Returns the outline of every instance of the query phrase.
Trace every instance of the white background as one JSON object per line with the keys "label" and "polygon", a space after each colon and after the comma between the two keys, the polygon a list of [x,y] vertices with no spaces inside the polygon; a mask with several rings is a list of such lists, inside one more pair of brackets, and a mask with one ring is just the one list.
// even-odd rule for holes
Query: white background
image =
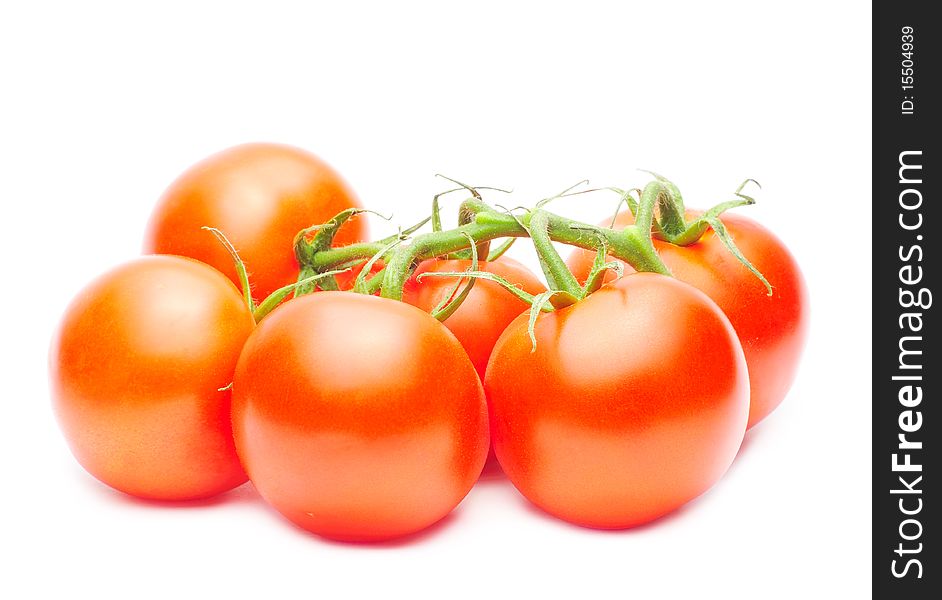
{"label": "white background", "polygon": [[[535,3],[528,8],[478,1],[451,7],[408,3],[154,3],[149,11],[117,3],[4,3],[0,11],[0,276],[5,319],[0,339],[1,596],[170,597],[482,597],[786,598],[801,595],[861,597],[870,589],[871,498],[870,493],[871,135],[870,4],[819,1],[779,4],[748,2]],[[369,206],[409,225],[426,212],[432,194],[445,188],[438,172],[479,185],[513,186],[513,204],[530,204],[586,177],[598,185],[637,186],[647,181],[637,167],[658,170],[678,182],[690,207],[724,201],[746,176],[762,182],[758,205],[742,210],[780,234],[806,270],[814,321],[800,377],[782,407],[750,433],[734,467],[713,490],[669,518],[636,530],[606,533],[569,526],[535,511],[500,477],[482,481],[447,521],[409,542],[367,547],[330,543],[289,526],[247,486],[212,501],[173,507],[148,505],[111,491],[80,470],[60,436],[47,399],[46,352],[55,325],[69,298],[94,275],[137,254],[148,211],[165,186],[188,165],[228,145],[255,140],[280,141],[312,149],[339,169]],[[595,222],[614,208],[610,196],[592,194],[558,202],[557,211]],[[374,234],[390,228],[374,221]]]}

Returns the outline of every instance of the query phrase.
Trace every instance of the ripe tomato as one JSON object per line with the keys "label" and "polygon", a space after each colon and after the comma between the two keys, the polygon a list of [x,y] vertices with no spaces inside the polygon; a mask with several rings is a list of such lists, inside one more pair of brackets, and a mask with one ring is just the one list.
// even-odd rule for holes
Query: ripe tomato
{"label": "ripe tomato", "polygon": [[[716,302],[730,320],[743,346],[749,371],[751,392],[749,427],[753,426],[769,414],[783,401],[795,377],[808,330],[809,314],[806,286],[798,266],[785,246],[775,235],[752,220],[736,214],[724,214],[721,218],[731,236],[744,255],[767,279],[773,287],[773,295],[768,297],[766,287],[728,251],[711,229],[697,243],[683,247],[656,240],[655,245],[661,257],[675,277],[700,289]],[[578,248],[566,262],[577,278],[584,279],[590,271],[594,254]],[[616,229],[634,222],[631,213],[626,211],[617,216]],[[696,218],[699,213],[688,211],[687,219]]]}
{"label": "ripe tomato", "polygon": [[[293,239],[300,230],[324,222],[345,209],[359,205],[354,193],[332,168],[312,154],[289,146],[257,143],[237,146],[211,156],[187,170],[167,189],[152,213],[145,237],[144,252],[189,256],[211,265],[239,283],[232,259],[219,241],[200,227],[207,226],[216,227],[224,233],[238,251],[250,274],[254,295],[259,301],[275,290],[296,280],[300,269],[293,251]],[[340,245],[364,239],[368,233],[365,219],[354,217],[339,230],[335,243]]]}
{"label": "ripe tomato", "polygon": [[122,492],[149,499],[180,500],[207,497],[230,489],[246,481],[232,442],[229,391],[218,391],[231,382],[239,353],[255,324],[235,286],[215,269],[194,260],[168,256],[149,256],[130,261],[96,279],[77,296],[65,313],[51,348],[50,363],[52,399],[62,429],[76,459],[90,474]]}
{"label": "ripe tomato", "polygon": [[349,541],[381,540],[417,532],[447,515],[469,491],[481,471],[487,451],[488,423],[482,387],[466,354],[452,334],[430,315],[404,303],[378,297],[331,291],[304,296],[284,304],[264,319],[245,345],[237,367],[233,391],[233,425],[236,447],[245,468],[260,494],[282,514],[301,527],[326,537]]}
{"label": "ripe tomato", "polygon": [[[455,335],[468,354],[479,375],[483,379],[489,356],[499,336],[511,321],[529,308],[527,304],[514,296],[495,282],[479,279],[461,305],[443,324]],[[403,301],[430,312],[455,289],[455,279],[439,277],[427,277],[418,282],[417,277],[424,272],[464,272],[471,266],[471,260],[429,260],[421,263],[404,288]],[[502,257],[494,262],[480,261],[477,269],[498,275],[533,295],[546,291],[545,287],[529,269],[513,259]]]}
{"label": "ripe tomato", "polygon": [[535,325],[536,349],[532,353],[527,314],[519,317],[501,334],[488,365],[485,384],[492,420],[492,438],[500,464],[514,485],[534,504],[567,521],[596,528],[622,528],[638,525],[670,512],[709,489],[726,471],[741,445],[748,415],[748,380],[742,349],[729,322],[716,305],[695,288],[663,275],[645,273],[626,276],[567,308],[540,315]]}

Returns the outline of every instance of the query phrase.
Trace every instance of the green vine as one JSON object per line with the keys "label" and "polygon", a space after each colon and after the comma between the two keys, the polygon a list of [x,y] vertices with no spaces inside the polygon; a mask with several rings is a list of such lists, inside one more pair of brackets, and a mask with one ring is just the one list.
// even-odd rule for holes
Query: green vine
{"label": "green vine", "polygon": [[[364,210],[348,208],[327,222],[301,231],[295,239],[295,254],[301,266],[299,280],[294,289],[295,296],[309,293],[317,289],[337,289],[334,272],[362,265],[353,291],[401,300],[404,286],[420,261],[438,257],[472,259],[474,264],[467,272],[425,273],[420,276],[450,276],[460,278],[446,303],[436,309],[436,316],[444,318],[451,314],[478,278],[500,279],[477,269],[478,256],[495,260],[519,237],[531,238],[551,292],[538,298],[524,298],[534,306],[534,314],[546,309],[547,302],[557,309],[575,302],[598,289],[607,270],[622,270],[618,262],[606,262],[607,256],[620,259],[637,271],[671,275],[655,249],[654,238],[678,245],[689,245],[697,242],[711,228],[733,255],[762,280],[771,295],[771,286],[738,249],[719,218],[725,210],[754,203],[754,199],[741,193],[748,180],[735,191],[736,199],[719,204],[687,223],[683,199],[677,186],[658,174],[651,173],[655,179],[641,189],[605,188],[618,193],[635,218],[635,222],[621,230],[578,222],[548,211],[545,207],[551,200],[581,192],[572,192],[574,186],[559,194],[541,201],[532,209],[500,210],[484,202],[479,190],[496,188],[476,188],[446,177],[458,186],[433,198],[432,215],[415,226],[384,239],[338,247],[331,246],[336,232],[348,220]],[[584,285],[579,284],[554,248],[553,243],[561,243],[597,252],[592,270]],[[466,189],[472,195],[460,205],[457,228],[442,229],[439,198],[444,194]],[[431,220],[432,232],[418,234],[419,229]],[[491,250],[490,241],[505,239],[503,244]],[[469,280],[464,289],[459,293],[460,279]],[[383,265],[376,273],[371,272],[376,264]]]}

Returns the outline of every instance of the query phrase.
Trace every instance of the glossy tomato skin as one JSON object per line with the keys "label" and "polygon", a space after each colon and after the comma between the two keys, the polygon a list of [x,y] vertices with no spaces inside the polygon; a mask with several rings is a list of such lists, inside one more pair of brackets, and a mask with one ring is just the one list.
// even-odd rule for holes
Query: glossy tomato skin
{"label": "glossy tomato skin", "polygon": [[233,284],[223,274],[195,260],[168,256],[148,256],[123,264],[93,281],[76,297],[66,311],[52,345],[50,356],[50,381],[55,412],[73,454],[89,473],[115,489],[143,498],[161,500],[186,500],[207,497],[226,491],[246,481],[233,445],[230,418],[230,391],[218,391],[230,383],[241,348],[254,327],[253,318]]}
{"label": "glossy tomato skin", "polygon": [[[237,249],[249,272],[254,295],[259,301],[278,288],[296,281],[300,269],[293,251],[293,240],[300,230],[326,221],[343,210],[360,205],[354,193],[337,172],[313,154],[291,146],[263,143],[236,146],[208,157],[183,173],[164,193],[150,217],[143,248],[145,253],[175,254],[195,258],[216,268],[238,283],[232,259],[221,243],[201,226],[212,226],[222,231]],[[366,219],[354,217],[339,230],[334,245],[342,245],[367,238]]]}
{"label": "glossy tomato skin", "polygon": [[[749,428],[767,416],[781,403],[794,381],[807,335],[810,316],[807,289],[799,267],[787,248],[774,234],[749,218],[729,213],[720,217],[739,249],[773,285],[773,296],[768,296],[765,286],[728,251],[711,229],[696,244],[683,247],[656,240],[655,245],[662,259],[675,277],[698,288],[712,298],[726,314],[740,338],[745,353],[750,375],[751,399]],[[591,268],[594,253],[579,249],[572,254],[567,263],[577,278],[584,279]],[[632,215],[627,211],[620,214],[616,221],[616,230],[634,222]],[[696,218],[700,213],[688,210],[687,219]]]}
{"label": "glossy tomato skin", "polygon": [[[478,280],[459,308],[443,324],[454,333],[468,354],[482,380],[493,347],[502,332],[511,321],[529,309],[529,305],[511,294],[498,283],[485,280]],[[421,263],[404,288],[403,300],[430,313],[454,288],[456,280],[452,278],[428,277],[418,280],[420,274],[428,272],[463,272],[471,267],[471,260],[429,260]],[[502,257],[495,262],[479,261],[478,270],[494,273],[533,295],[546,291],[545,287],[533,273],[519,262],[507,257]]]}
{"label": "glossy tomato skin", "polygon": [[237,450],[249,475],[261,495],[283,515],[301,527],[322,536],[345,541],[377,541],[415,533],[448,515],[469,491],[483,468],[488,442],[488,425],[483,390],[470,362],[454,336],[432,317],[407,304],[379,297],[329,291],[307,295],[284,304],[264,319],[246,344],[236,369],[233,400],[233,428]]}
{"label": "glossy tomato skin", "polygon": [[709,489],[724,474],[734,458],[744,436],[748,412],[748,380],[743,352],[727,319],[703,293],[667,276],[646,273],[627,276],[606,286],[575,305],[539,317],[535,329],[537,348],[532,352],[525,314],[513,322],[497,342],[484,380],[492,418],[492,438],[501,466],[514,485],[533,503],[565,521],[596,528],[625,528],[648,522],[674,510]]}

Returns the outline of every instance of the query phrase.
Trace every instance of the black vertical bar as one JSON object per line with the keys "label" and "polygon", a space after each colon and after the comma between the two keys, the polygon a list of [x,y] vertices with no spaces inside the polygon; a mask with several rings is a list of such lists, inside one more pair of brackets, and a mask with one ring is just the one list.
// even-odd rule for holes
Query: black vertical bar
{"label": "black vertical bar", "polygon": [[942,109],[937,81],[942,71],[938,50],[942,23],[928,15],[935,3],[876,1],[873,10],[873,396],[873,579],[875,598],[935,598],[942,586],[942,566],[937,562],[939,537],[936,531],[939,497],[928,492],[927,487],[940,485],[937,458],[942,439],[938,403],[942,402],[942,367],[938,322],[942,317],[933,301],[942,302],[938,282],[942,279],[938,248],[942,229],[937,205],[942,202],[939,139],[942,134],[937,113]]}

